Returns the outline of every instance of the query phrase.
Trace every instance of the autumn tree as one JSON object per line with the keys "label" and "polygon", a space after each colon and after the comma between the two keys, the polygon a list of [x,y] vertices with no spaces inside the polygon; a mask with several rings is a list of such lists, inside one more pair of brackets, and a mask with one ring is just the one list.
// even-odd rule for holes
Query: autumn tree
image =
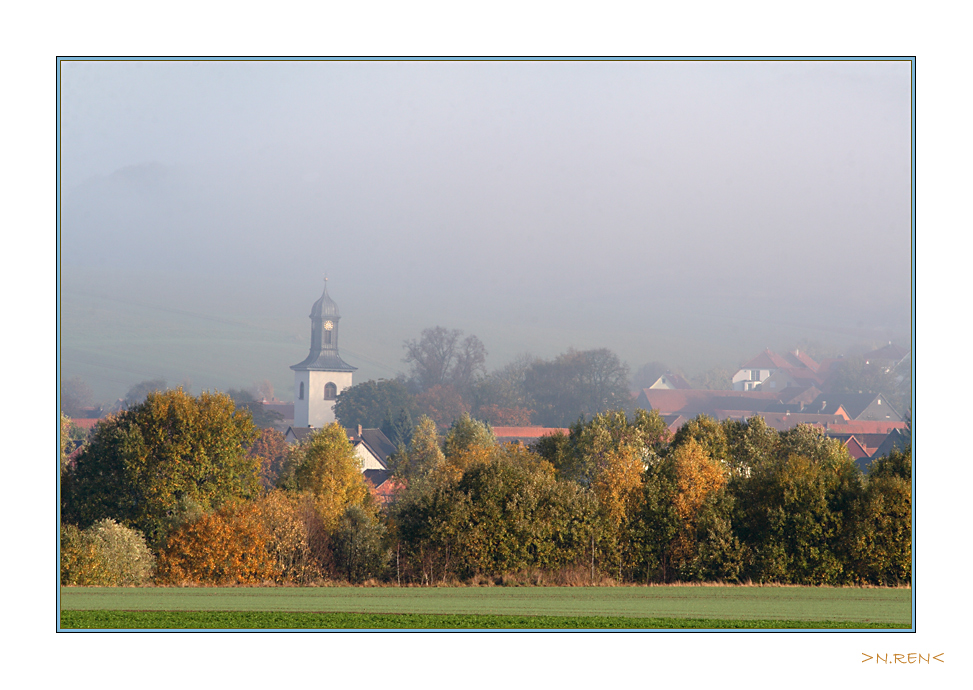
{"label": "autumn tree", "polygon": [[370,504],[371,497],[361,471],[360,463],[343,427],[336,422],[309,435],[293,450],[288,462],[292,467],[297,490],[312,492],[317,499],[318,510],[328,530],[333,531],[342,515],[349,506]]}
{"label": "autumn tree", "polygon": [[183,524],[169,535],[159,557],[159,579],[166,584],[183,584],[192,583],[218,585],[252,584],[278,580],[282,572],[268,547],[270,535],[260,515],[260,505],[254,502],[230,502],[220,509],[203,515],[200,519]]}
{"label": "autumn tree", "polygon": [[269,490],[275,487],[286,462],[290,449],[282,432],[272,428],[265,428],[260,430],[259,434],[249,449],[249,455],[259,460],[259,469],[260,483],[264,490]]}
{"label": "autumn tree", "polygon": [[[567,446],[567,452],[556,459],[548,454],[548,445],[539,446],[539,450],[558,469],[560,476],[572,479],[586,486],[591,484],[602,456],[606,453],[625,446],[634,449],[647,463],[663,451],[670,434],[665,423],[656,411],[649,412],[639,409],[630,417],[621,411],[603,413],[595,416],[586,423],[579,422],[571,426]],[[551,441],[545,442],[553,449],[564,443],[553,436]]]}
{"label": "autumn tree", "polygon": [[634,530],[642,510],[643,495],[642,486],[647,458],[646,449],[638,444],[625,441],[600,454],[596,463],[591,488],[597,500],[599,520],[595,539],[601,547],[602,567],[621,581],[629,573],[634,562],[633,543]]}
{"label": "autumn tree", "polygon": [[293,492],[273,490],[260,497],[255,503],[255,518],[261,522],[266,533],[266,546],[269,554],[275,560],[280,582],[306,585],[334,573],[334,562],[332,550],[332,538],[318,512],[316,498],[311,492]]}
{"label": "autumn tree", "polygon": [[416,408],[419,415],[433,419],[438,427],[443,430],[447,429],[455,420],[470,412],[470,408],[461,395],[456,389],[448,385],[435,385],[415,397]]}
{"label": "autumn tree", "polygon": [[258,461],[246,453],[257,434],[249,415],[236,410],[231,399],[226,395],[204,393],[194,398],[179,389],[149,394],[143,402],[104,420],[96,426],[92,437],[79,456],[73,470],[62,517],[65,521],[84,527],[104,518],[112,518],[142,531],[152,544],[159,544],[181,503],[191,502],[205,510],[214,509],[233,498],[254,496],[258,490]]}

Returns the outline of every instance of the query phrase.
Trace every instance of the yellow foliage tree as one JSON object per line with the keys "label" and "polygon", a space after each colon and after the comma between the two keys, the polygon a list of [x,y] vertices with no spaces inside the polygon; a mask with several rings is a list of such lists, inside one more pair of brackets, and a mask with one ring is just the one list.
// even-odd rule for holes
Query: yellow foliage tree
{"label": "yellow foliage tree", "polygon": [[723,488],[728,480],[727,469],[720,461],[712,458],[702,446],[691,436],[684,443],[674,450],[671,457],[675,478],[675,492],[672,498],[672,503],[678,522],[678,530],[671,547],[671,557],[674,562],[686,561],[694,557],[697,547],[696,528],[701,511],[708,497]]}
{"label": "yellow foliage tree", "polygon": [[598,501],[602,527],[600,540],[606,552],[607,565],[614,566],[621,578],[623,568],[633,563],[631,550],[632,544],[631,533],[634,522],[640,513],[643,500],[642,484],[645,468],[645,449],[638,444],[620,443],[615,447],[605,450],[598,459],[592,488]]}
{"label": "yellow foliage tree", "polygon": [[310,491],[316,498],[317,508],[327,530],[333,531],[347,508],[355,504],[371,508],[371,497],[357,457],[344,429],[336,422],[310,435],[294,450],[291,461],[295,464],[297,488],[302,491]]}

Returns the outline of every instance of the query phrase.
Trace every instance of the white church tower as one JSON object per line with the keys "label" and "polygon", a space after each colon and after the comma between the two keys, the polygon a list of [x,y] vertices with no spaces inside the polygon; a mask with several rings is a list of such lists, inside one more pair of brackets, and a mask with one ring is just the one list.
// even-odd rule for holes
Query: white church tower
{"label": "white church tower", "polygon": [[338,353],[338,325],[340,318],[338,307],[329,297],[326,278],[324,290],[319,300],[314,303],[310,316],[312,323],[310,353],[304,361],[290,367],[295,373],[295,393],[294,428],[310,427],[321,428],[335,421],[334,408],[337,395],[352,385],[352,373],[356,368],[342,361]]}

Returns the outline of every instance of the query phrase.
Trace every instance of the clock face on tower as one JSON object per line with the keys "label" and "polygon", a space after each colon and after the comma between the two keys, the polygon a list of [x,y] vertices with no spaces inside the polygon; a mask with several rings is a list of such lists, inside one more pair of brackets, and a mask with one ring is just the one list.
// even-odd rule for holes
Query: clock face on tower
{"label": "clock face on tower", "polygon": [[334,325],[332,321],[328,320],[324,322],[324,328],[329,331],[333,329]]}

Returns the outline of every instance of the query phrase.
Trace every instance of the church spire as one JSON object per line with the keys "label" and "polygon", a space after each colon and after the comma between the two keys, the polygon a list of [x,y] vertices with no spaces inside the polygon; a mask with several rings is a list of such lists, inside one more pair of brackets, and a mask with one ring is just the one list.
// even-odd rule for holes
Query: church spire
{"label": "church spire", "polygon": [[324,288],[320,298],[314,303],[309,317],[312,321],[311,336],[311,344],[308,357],[301,363],[291,366],[291,370],[340,371],[352,371],[357,370],[341,360],[338,351],[338,326],[340,319],[340,314],[337,304],[333,301],[328,293],[328,279],[324,278]]}

